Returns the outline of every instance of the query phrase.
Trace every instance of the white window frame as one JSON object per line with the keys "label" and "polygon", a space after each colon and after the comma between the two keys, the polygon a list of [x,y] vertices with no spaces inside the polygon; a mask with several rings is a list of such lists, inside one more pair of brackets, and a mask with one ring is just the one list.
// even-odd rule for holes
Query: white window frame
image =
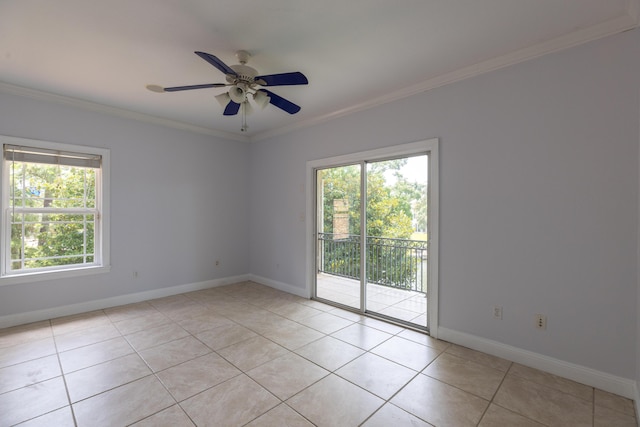
{"label": "white window frame", "polygon": [[2,158],[0,165],[1,184],[0,189],[0,199],[2,203],[2,221],[0,229],[0,286],[29,282],[60,279],[92,274],[104,273],[110,271],[110,216],[109,212],[110,202],[109,192],[110,174],[110,150],[96,147],[82,146],[7,136],[0,135],[0,146],[6,144],[52,150],[81,153],[101,156],[101,166],[96,176],[96,207],[100,220],[95,223],[95,246],[94,263],[87,265],[76,265],[52,267],[30,271],[28,270],[15,272],[8,269],[11,260],[10,241],[11,230],[9,222],[10,190],[10,162]]}

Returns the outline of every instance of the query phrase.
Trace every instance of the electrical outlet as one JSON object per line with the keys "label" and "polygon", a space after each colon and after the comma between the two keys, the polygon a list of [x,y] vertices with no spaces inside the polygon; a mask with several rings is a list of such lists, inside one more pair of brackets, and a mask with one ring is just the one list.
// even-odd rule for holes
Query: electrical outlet
{"label": "electrical outlet", "polygon": [[503,314],[502,307],[500,306],[493,306],[493,317],[496,319],[502,319],[502,312]]}
{"label": "electrical outlet", "polygon": [[536,317],[536,321],[535,325],[536,329],[545,330],[546,330],[547,326],[547,320],[546,316],[541,314],[537,314]]}

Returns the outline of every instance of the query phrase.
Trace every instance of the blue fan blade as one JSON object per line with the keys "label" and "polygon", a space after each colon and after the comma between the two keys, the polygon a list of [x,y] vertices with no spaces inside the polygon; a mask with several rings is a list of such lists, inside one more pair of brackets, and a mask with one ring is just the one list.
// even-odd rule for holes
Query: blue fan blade
{"label": "blue fan blade", "polygon": [[270,75],[258,76],[254,80],[264,80],[266,86],[298,85],[304,85],[308,84],[307,78],[300,72],[293,72],[289,73],[274,74]]}
{"label": "blue fan blade", "polygon": [[230,101],[227,105],[224,111],[223,115],[228,116],[235,115],[237,114],[239,110],[241,105],[232,101]]}
{"label": "blue fan blade", "polygon": [[186,90],[199,89],[207,88],[222,87],[226,86],[225,84],[219,83],[215,83],[213,84],[208,84],[192,85],[186,86],[172,87],[164,88],[165,93],[166,92],[173,92]]}
{"label": "blue fan blade", "polygon": [[263,89],[260,91],[266,92],[270,98],[269,102],[275,106],[285,111],[290,114],[294,114],[300,111],[301,107],[277,95],[270,91]]}
{"label": "blue fan blade", "polygon": [[204,52],[196,51],[195,53],[203,59],[221,71],[222,73],[237,76],[237,73],[231,68],[218,58],[215,56]]}

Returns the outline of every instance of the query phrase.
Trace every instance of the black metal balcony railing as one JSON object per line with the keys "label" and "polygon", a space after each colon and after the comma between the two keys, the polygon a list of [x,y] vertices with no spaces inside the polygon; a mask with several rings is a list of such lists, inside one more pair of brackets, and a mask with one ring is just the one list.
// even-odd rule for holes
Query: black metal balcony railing
{"label": "black metal balcony railing", "polygon": [[[412,240],[375,237],[366,237],[366,248],[367,282],[397,288],[416,291],[426,293],[427,285],[428,242]],[[353,235],[322,233],[318,233],[319,271],[326,273],[360,280],[361,251],[360,235]]]}

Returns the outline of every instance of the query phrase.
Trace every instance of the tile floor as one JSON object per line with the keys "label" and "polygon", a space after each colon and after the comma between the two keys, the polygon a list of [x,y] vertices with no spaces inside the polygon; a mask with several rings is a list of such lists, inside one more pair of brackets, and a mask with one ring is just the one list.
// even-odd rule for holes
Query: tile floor
{"label": "tile floor", "polygon": [[457,426],[636,426],[633,401],[508,361],[434,339],[426,335],[281,292],[250,282],[236,284],[0,330],[0,426],[192,426]]}
{"label": "tile floor", "polygon": [[[367,310],[392,317],[424,327],[427,327],[427,299],[425,293],[404,290],[376,284],[367,283]],[[317,276],[317,293],[318,297],[358,309],[360,308],[360,281],[320,272]]]}

